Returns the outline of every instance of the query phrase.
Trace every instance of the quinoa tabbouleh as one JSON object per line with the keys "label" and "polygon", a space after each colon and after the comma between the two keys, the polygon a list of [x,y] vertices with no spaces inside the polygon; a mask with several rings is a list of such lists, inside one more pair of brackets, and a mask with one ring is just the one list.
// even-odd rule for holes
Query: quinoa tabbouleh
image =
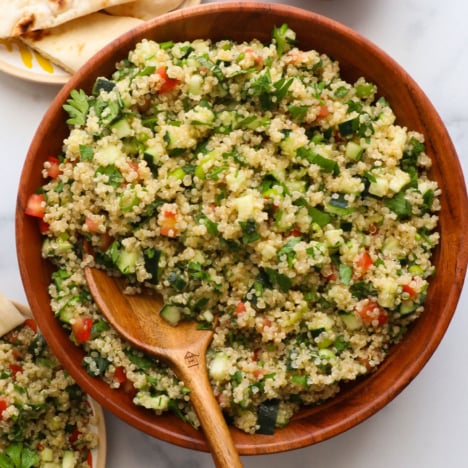
{"label": "quinoa tabbouleh", "polygon": [[[271,43],[197,40],[177,43],[142,40],[117,67],[112,76],[98,78],[90,95],[75,89],[65,105],[70,131],[60,154],[49,157],[43,166],[44,186],[29,199],[28,214],[39,217],[44,235],[43,256],[56,264],[50,287],[52,309],[74,342],[85,349],[84,365],[89,373],[131,393],[135,404],[161,412],[172,411],[196,427],[198,423],[185,388],[169,369],[124,343],[99,312],[89,294],[83,274],[83,265],[96,264],[128,279],[128,293],[137,293],[143,285],[161,292],[166,303],[161,313],[174,324],[183,319],[197,320],[200,327],[214,328],[214,339],[206,355],[214,393],[231,424],[249,433],[269,433],[285,424],[301,406],[318,404],[338,393],[340,384],[373,371],[384,360],[389,348],[403,336],[409,324],[421,314],[430,276],[435,272],[429,257],[438,240],[439,187],[425,173],[431,164],[421,134],[398,125],[388,101],[378,95],[377,87],[363,78],[349,84],[340,75],[339,64],[320,52],[296,48],[294,32],[285,25],[273,29]],[[82,239],[90,241],[95,257],[82,253]]]}
{"label": "quinoa tabbouleh", "polygon": [[24,325],[21,325],[0,338],[0,466],[7,468],[27,468],[32,467],[55,468],[92,468],[92,449],[98,446],[98,434],[90,428],[97,421],[86,395],[53,355],[33,319],[27,319]]}

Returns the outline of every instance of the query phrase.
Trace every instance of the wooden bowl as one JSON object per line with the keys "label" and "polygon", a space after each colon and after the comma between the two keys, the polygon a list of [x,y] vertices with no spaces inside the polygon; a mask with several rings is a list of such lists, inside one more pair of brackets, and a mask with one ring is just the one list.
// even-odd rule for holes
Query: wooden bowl
{"label": "wooden bowl", "polygon": [[25,290],[32,310],[45,336],[55,353],[79,384],[98,402],[127,423],[155,437],[189,448],[206,451],[207,447],[202,434],[173,416],[157,416],[133,405],[129,397],[122,391],[112,390],[100,380],[89,376],[81,365],[82,352],[72,344],[51,312],[47,289],[52,268],[40,255],[41,237],[35,220],[24,214],[26,200],[41,184],[41,168],[46,156],[60,152],[62,140],[67,134],[66,116],[61,106],[75,87],[89,92],[96,77],[100,75],[110,75],[116,61],[125,57],[138,41],[145,37],[161,41],[203,38],[245,40],[254,38],[269,41],[273,26],[286,23],[297,32],[299,46],[304,49],[314,48],[340,61],[343,77],[352,81],[362,75],[378,85],[380,91],[389,101],[396,114],[400,124],[424,133],[426,139],[427,151],[433,160],[432,176],[442,188],[440,226],[441,242],[434,255],[437,272],[429,288],[425,312],[400,343],[392,349],[387,359],[375,373],[344,388],[338,396],[319,406],[301,410],[287,427],[276,431],[274,435],[247,435],[233,428],[233,436],[240,454],[264,454],[299,448],[322,441],[351,428],[376,412],[389,402],[411,382],[432,355],[442,338],[455,310],[465,275],[468,253],[468,203],[465,184],[455,149],[438,114],[421,89],[399,65],[365,38],[339,23],[307,11],[288,6],[265,3],[236,2],[211,4],[171,13],[147,23],[110,44],[81,69],[57,95],[40,125],[30,147],[21,176],[18,196],[16,228],[18,260]]}

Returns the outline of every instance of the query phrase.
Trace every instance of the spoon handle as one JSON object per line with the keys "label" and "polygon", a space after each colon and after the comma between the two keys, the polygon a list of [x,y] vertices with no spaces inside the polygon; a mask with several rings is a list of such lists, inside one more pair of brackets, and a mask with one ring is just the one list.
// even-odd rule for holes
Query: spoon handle
{"label": "spoon handle", "polygon": [[240,468],[243,466],[229,430],[219,405],[214,396],[212,388],[208,378],[205,356],[205,353],[194,354],[187,352],[176,360],[172,355],[172,361],[176,365],[178,377],[183,381],[185,386],[191,390],[190,399],[199,419],[212,454],[216,467],[221,468]]}

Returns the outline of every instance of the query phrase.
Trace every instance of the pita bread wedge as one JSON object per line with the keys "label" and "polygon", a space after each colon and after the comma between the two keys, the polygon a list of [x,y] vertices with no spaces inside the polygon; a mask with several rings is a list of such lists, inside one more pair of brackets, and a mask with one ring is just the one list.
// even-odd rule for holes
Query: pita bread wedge
{"label": "pita bread wedge", "polygon": [[97,12],[75,20],[51,29],[23,34],[20,39],[43,56],[72,74],[97,52],[111,41],[127,31],[143,23],[143,21],[133,17],[117,17]]}
{"label": "pita bread wedge", "polygon": [[112,6],[128,2],[130,0],[2,0],[1,4],[0,23],[0,37],[10,37],[20,35],[30,31],[55,27],[63,23],[102,9]]}
{"label": "pita bread wedge", "polygon": [[135,17],[144,20],[148,20],[163,14],[177,8],[182,4],[184,0],[135,0],[130,2],[109,8],[106,8],[106,11],[113,15]]}

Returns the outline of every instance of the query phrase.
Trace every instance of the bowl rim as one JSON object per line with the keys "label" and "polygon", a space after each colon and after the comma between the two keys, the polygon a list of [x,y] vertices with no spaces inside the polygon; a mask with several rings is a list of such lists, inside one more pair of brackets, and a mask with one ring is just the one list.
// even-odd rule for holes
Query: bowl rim
{"label": "bowl rim", "polygon": [[[438,347],[454,314],[466,272],[468,255],[468,211],[457,209],[454,213],[458,220],[459,230],[452,236],[453,246],[459,253],[457,262],[453,267],[453,281],[445,298],[445,313],[437,324],[437,328],[418,356],[408,365],[401,369],[401,376],[397,382],[388,382],[388,387],[378,395],[373,392],[372,382],[383,375],[391,364],[387,358],[376,372],[352,385],[348,392],[341,391],[337,396],[317,407],[301,410],[301,414],[294,417],[287,427],[291,428],[287,439],[281,438],[286,429],[279,429],[274,436],[255,435],[255,445],[249,442],[247,437],[237,429],[231,429],[239,453],[247,455],[273,453],[304,447],[333,437],[359,424],[381,409],[398,395],[422,369]],[[20,271],[29,304],[36,316],[40,316],[41,306],[31,282],[31,274],[28,270],[28,260],[22,249],[27,239],[22,238],[29,221],[24,213],[25,195],[21,191],[31,174],[33,159],[46,133],[55,130],[49,126],[52,116],[58,112],[72,90],[84,82],[81,76],[96,77],[93,71],[96,65],[108,57],[121,45],[125,48],[136,41],[135,37],[139,38],[162,26],[195,17],[204,17],[211,14],[236,14],[240,11],[291,17],[299,21],[316,22],[327,28],[339,32],[344,39],[363,45],[370,53],[396,70],[404,77],[421,110],[430,111],[431,118],[427,121],[440,132],[439,137],[444,140],[454,168],[459,168],[454,173],[454,184],[458,184],[461,199],[467,201],[465,184],[454,146],[439,115],[423,91],[398,63],[369,40],[350,28],[334,20],[310,11],[289,5],[260,2],[229,1],[220,3],[205,4],[169,13],[146,23],[125,34],[96,54],[59,92],[44,116],[37,130],[28,152],[21,176],[16,213],[16,230],[17,252]],[[122,398],[109,399],[99,393],[103,386],[81,370],[74,360],[76,355],[67,354],[67,350],[58,349],[56,344],[54,351],[79,384],[99,403],[125,422],[157,438],[185,447],[205,451],[209,450],[201,434],[189,427],[184,428],[176,435],[172,429],[153,425],[152,419],[139,410],[137,416],[126,411]],[[326,424],[326,413],[333,407],[341,408],[342,417],[331,425]],[[38,321],[48,342],[57,331],[42,320]],[[408,343],[403,340],[394,349],[403,352]],[[363,403],[358,399],[362,393],[370,395]]]}

